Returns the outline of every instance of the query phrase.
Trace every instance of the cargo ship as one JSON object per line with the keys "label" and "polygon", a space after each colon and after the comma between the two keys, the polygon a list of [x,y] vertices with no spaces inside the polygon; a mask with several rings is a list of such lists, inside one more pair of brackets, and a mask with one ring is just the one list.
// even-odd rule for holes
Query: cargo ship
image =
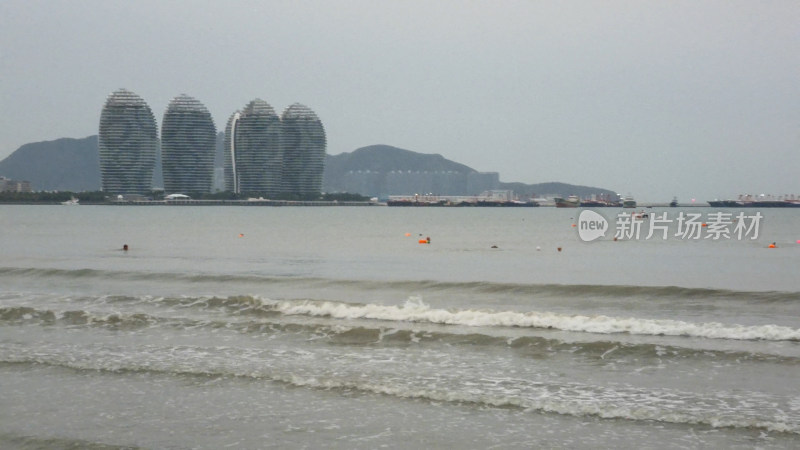
{"label": "cargo ship", "polygon": [[791,195],[781,196],[776,198],[772,196],[762,195],[756,196],[744,194],[739,196],[737,200],[716,200],[708,201],[709,205],[713,207],[736,208],[758,207],[767,208],[775,208],[800,207],[800,196]]}
{"label": "cargo ship", "polygon": [[572,195],[567,198],[557,197],[554,200],[556,208],[577,208],[581,203],[578,197],[574,195]]}

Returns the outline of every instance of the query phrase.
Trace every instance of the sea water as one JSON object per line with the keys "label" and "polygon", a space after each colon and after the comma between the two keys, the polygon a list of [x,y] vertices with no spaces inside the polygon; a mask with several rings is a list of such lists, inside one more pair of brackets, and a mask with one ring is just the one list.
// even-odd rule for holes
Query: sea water
{"label": "sea water", "polygon": [[[3,206],[0,216],[0,448],[796,448],[800,443],[800,243],[800,210],[762,210],[758,237],[707,239],[666,238],[612,239],[614,230],[595,242],[582,242],[575,227],[579,210],[548,208],[484,208],[88,206]],[[613,223],[621,209],[595,210]],[[660,213],[677,214],[681,209],[649,210],[650,220]],[[705,215],[718,210],[686,208]]]}

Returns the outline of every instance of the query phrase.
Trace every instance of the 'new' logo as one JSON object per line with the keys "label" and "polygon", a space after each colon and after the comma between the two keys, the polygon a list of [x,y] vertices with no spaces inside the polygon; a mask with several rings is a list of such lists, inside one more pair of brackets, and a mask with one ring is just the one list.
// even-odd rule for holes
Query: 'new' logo
{"label": "'new' logo", "polygon": [[578,223],[578,231],[580,239],[586,242],[592,241],[604,236],[608,228],[608,222],[602,215],[590,210],[582,210],[579,216]]}

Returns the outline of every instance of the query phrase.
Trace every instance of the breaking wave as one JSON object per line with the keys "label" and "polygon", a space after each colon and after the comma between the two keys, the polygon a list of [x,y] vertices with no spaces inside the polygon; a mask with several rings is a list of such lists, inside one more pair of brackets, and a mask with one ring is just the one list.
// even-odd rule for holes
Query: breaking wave
{"label": "breaking wave", "polygon": [[340,319],[369,319],[391,321],[424,322],[438,324],[484,327],[527,327],[602,334],[625,333],[639,335],[699,337],[713,339],[800,341],[800,329],[774,325],[763,325],[755,326],[733,325],[712,322],[696,323],[674,320],[648,319],[603,316],[570,315],[547,312],[527,312],[480,310],[449,310],[432,308],[420,300],[411,298],[403,306],[387,306],[371,304],[361,305],[324,301],[279,301],[270,305],[273,309],[287,315],[302,315],[330,317]]}
{"label": "breaking wave", "polygon": [[[167,298],[156,298],[114,297],[103,297],[103,302],[143,302],[187,308],[219,309],[226,313],[248,317],[270,318],[277,315],[319,317],[343,320],[375,320],[391,322],[407,322],[476,327],[496,327],[531,328],[600,334],[623,334],[650,336],[677,336],[713,339],[781,341],[800,341],[800,329],[775,324],[755,325],[726,324],[717,322],[691,322],[679,320],[593,315],[567,314],[543,311],[499,311],[488,309],[448,309],[434,308],[426,304],[419,297],[411,297],[403,305],[392,305],[366,304],[319,300],[267,300],[251,296],[197,298],[193,297]],[[35,310],[26,306],[0,308],[0,320],[11,321],[34,317],[38,320],[54,320],[53,312]],[[155,319],[143,314],[135,316],[134,320],[144,323]]]}
{"label": "breaking wave", "polygon": [[[100,313],[81,310],[54,311],[20,307],[0,307],[0,323],[7,325],[30,325],[101,328],[124,331],[132,331],[154,327],[164,327],[181,331],[203,329],[210,330],[225,329],[233,332],[260,336],[297,335],[306,340],[322,340],[337,345],[362,346],[383,346],[436,345],[508,348],[520,353],[521,356],[541,359],[564,353],[595,360],[607,359],[613,363],[625,358],[677,359],[692,358],[734,362],[770,362],[800,367],[800,358],[745,351],[700,349],[671,345],[648,343],[626,343],[613,340],[600,340],[585,342],[573,342],[539,336],[509,336],[500,329],[493,333],[485,329],[468,333],[458,330],[451,332],[444,328],[434,329],[420,329],[404,327],[402,322],[366,325],[346,325],[328,321],[294,323],[286,319],[296,314],[283,315],[267,307],[255,309],[257,317],[236,321],[212,319],[195,319],[184,317],[164,317],[141,313]],[[208,299],[208,305],[238,305],[242,298],[232,299]],[[251,304],[258,301],[250,297],[245,303]],[[270,312],[260,312],[265,308]]]}

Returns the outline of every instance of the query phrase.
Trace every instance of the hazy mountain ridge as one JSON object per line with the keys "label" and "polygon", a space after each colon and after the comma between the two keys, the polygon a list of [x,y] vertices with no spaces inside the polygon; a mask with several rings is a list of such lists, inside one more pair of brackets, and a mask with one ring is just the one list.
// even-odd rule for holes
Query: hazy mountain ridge
{"label": "hazy mountain ridge", "polygon": [[[25,144],[0,162],[0,175],[12,179],[30,181],[33,189],[39,191],[97,191],[101,189],[98,149],[98,136],[94,135],[80,139],[68,138]],[[328,192],[342,191],[341,187],[348,185],[344,180],[355,172],[370,172],[382,177],[392,172],[415,172],[467,174],[478,174],[479,172],[465,165],[449,160],[438,154],[423,154],[386,145],[372,145],[336,155],[326,155],[323,189]],[[613,192],[605,189],[552,182],[536,184],[498,182],[494,188],[512,190],[523,198],[535,195],[552,194],[588,196],[594,194],[609,194]],[[159,151],[154,174],[155,186],[161,186],[161,164]],[[222,140],[219,133],[218,137],[216,166],[222,166]],[[377,192],[351,192],[374,197]],[[391,194],[405,194],[405,192],[391,192]],[[463,195],[475,195],[464,191]]]}
{"label": "hazy mountain ridge", "polygon": [[52,141],[47,141],[25,144],[0,162],[0,175],[11,179],[29,181],[34,190],[85,191],[93,191],[100,190],[101,184],[98,151],[98,136],[94,135],[81,139],[63,138]]}
{"label": "hazy mountain ridge", "polygon": [[[386,145],[373,145],[354,150],[353,152],[327,156],[323,184],[323,189],[329,192],[344,191],[354,183],[347,183],[347,178],[354,176],[354,172],[370,172],[370,174],[360,174],[362,177],[372,175],[372,183],[366,183],[372,186],[386,186],[386,175],[394,171],[427,172],[452,172],[460,174],[479,174],[480,172],[468,166],[449,160],[438,154],[423,154]],[[491,189],[511,190],[522,198],[545,195],[576,195],[584,197],[600,194],[613,195],[613,191],[601,188],[575,185],[558,182],[549,182],[533,184],[527,184],[519,182],[498,182]],[[381,192],[369,192],[378,188],[371,188],[360,194],[374,196]],[[463,191],[457,195],[476,195],[480,193]],[[408,192],[388,192],[394,195],[408,194]]]}
{"label": "hazy mountain ridge", "polygon": [[476,172],[471,167],[445,159],[441,154],[423,154],[386,145],[373,145],[354,150],[353,152],[336,155],[327,155],[325,171],[334,177],[340,176],[344,173],[353,170],[368,170],[380,172],[388,172],[392,170],[431,171],[441,171]]}

